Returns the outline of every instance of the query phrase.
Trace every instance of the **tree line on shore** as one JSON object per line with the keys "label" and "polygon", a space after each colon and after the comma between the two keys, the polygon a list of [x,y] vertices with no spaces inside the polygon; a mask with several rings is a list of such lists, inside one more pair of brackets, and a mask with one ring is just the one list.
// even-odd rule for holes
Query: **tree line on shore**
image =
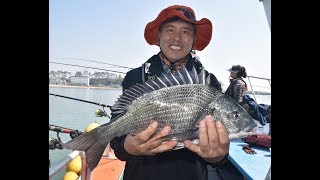
{"label": "tree line on shore", "polygon": [[[117,87],[121,86],[121,84],[124,78],[120,75],[114,73],[106,72],[97,72],[91,73],[89,72],[86,74],[89,78],[89,85],[92,86],[117,86]],[[71,72],[58,70],[59,71],[50,71],[49,74],[49,84],[51,81],[51,79],[57,79],[64,83],[64,84],[71,85],[71,76],[81,77],[85,74],[80,71],[76,72],[73,76]],[[254,90],[255,94],[265,95],[269,95],[272,93],[268,92],[260,91],[255,91]],[[249,94],[253,94],[253,92],[252,91],[248,91],[245,93]],[[225,87],[225,84],[223,82],[219,81],[221,83],[222,87]]]}
{"label": "tree line on shore", "polygon": [[[90,73],[89,71],[89,73],[85,75],[89,77],[89,85],[92,86],[120,86],[122,81],[123,81],[123,77],[120,75],[114,73],[104,72],[98,72]],[[59,71],[50,71],[49,74],[49,84],[52,80],[53,79],[58,80],[65,83],[66,84],[71,84],[71,76],[80,77],[84,75],[81,71],[76,72],[73,76],[71,72],[58,70]]]}

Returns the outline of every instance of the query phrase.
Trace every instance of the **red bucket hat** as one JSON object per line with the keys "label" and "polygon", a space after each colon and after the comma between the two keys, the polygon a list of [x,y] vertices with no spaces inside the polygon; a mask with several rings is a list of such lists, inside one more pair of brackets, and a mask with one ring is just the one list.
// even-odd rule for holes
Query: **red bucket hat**
{"label": "red bucket hat", "polygon": [[185,21],[189,22],[195,25],[196,27],[196,36],[193,48],[191,49],[200,51],[202,50],[208,45],[211,39],[212,35],[212,24],[210,20],[206,18],[202,18],[201,20],[197,21],[196,18],[194,11],[189,7],[181,5],[174,5],[166,8],[161,11],[155,20],[148,23],[145,28],[144,35],[145,38],[149,45],[158,45],[158,38],[159,30],[161,23],[171,18],[176,16],[180,18]]}

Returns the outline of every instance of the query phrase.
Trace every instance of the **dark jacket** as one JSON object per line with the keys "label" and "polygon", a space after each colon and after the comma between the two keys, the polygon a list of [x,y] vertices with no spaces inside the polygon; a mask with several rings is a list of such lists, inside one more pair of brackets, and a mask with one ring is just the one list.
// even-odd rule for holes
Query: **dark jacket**
{"label": "dark jacket", "polygon": [[[133,156],[127,153],[124,149],[124,143],[126,136],[113,138],[110,143],[111,147],[114,151],[116,156],[121,160],[126,161],[125,169],[123,179],[144,180],[144,179],[175,180],[179,179],[188,180],[206,180],[208,175],[207,168],[208,163],[201,158],[201,157],[185,148],[177,150],[162,153],[152,156]],[[137,83],[142,83],[147,80],[154,77],[156,75],[160,75],[161,71],[166,70],[162,64],[161,60],[158,55],[155,55],[140,67],[129,71],[122,82],[123,91],[127,89],[131,86]],[[199,73],[202,67],[201,63],[190,56],[185,67],[189,70],[194,66]],[[210,76],[211,81],[210,84],[220,90],[221,90],[221,85],[214,75],[206,71],[206,77]],[[113,115],[111,120],[117,115]]]}
{"label": "dark jacket", "polygon": [[233,99],[238,103],[238,104],[243,105],[243,97],[246,90],[245,88],[246,84],[245,81],[241,78],[230,79],[230,84],[226,91],[225,90],[225,94],[229,95]]}

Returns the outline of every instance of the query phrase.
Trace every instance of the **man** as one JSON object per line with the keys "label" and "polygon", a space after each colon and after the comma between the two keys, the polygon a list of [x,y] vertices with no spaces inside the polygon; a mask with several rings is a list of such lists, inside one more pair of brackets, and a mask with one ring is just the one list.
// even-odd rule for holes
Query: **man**
{"label": "man", "polygon": [[[177,141],[172,140],[164,144],[156,138],[166,136],[171,131],[169,126],[164,127],[159,133],[154,136],[158,123],[156,122],[151,123],[148,128],[136,135],[128,135],[114,138],[111,142],[111,146],[114,150],[116,156],[121,160],[126,161],[125,169],[123,179],[167,179],[194,179],[198,180],[203,179],[208,179],[208,173],[207,166],[210,165],[216,167],[224,163],[228,154],[230,141],[226,130],[222,123],[214,121],[212,116],[208,116],[199,123],[199,129],[200,145],[193,144],[188,140],[184,142],[185,148],[177,150],[171,150],[176,146]],[[160,48],[160,52],[152,57],[140,67],[129,71],[122,82],[123,91],[137,83],[144,83],[147,79],[152,79],[164,72],[170,71],[174,73],[182,68],[184,64],[189,71],[193,66],[199,73],[203,67],[199,60],[192,55],[192,51],[197,50],[201,51],[209,44],[212,34],[212,26],[211,21],[205,18],[197,21],[194,12],[190,7],[178,5],[173,5],[162,10],[156,19],[146,25],[144,35],[147,42],[151,45],[158,45]],[[214,75],[206,71],[206,77],[210,76],[210,84],[220,90],[222,87]],[[111,120],[118,115],[113,115]]]}

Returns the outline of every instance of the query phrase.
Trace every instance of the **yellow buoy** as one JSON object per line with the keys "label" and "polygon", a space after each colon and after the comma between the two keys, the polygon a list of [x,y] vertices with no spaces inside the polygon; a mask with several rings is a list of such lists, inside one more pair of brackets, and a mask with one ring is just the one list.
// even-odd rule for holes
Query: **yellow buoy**
{"label": "yellow buoy", "polygon": [[79,178],[78,174],[72,171],[68,172],[66,172],[63,178],[63,180],[77,180],[78,176]]}
{"label": "yellow buoy", "polygon": [[92,123],[88,126],[87,127],[85,130],[85,132],[88,132],[97,127],[100,126],[97,122],[93,122],[95,123]]}
{"label": "yellow buoy", "polygon": [[66,167],[66,171],[69,172],[75,172],[76,174],[80,172],[81,170],[82,164],[80,156],[77,156],[76,158],[70,161]]}

